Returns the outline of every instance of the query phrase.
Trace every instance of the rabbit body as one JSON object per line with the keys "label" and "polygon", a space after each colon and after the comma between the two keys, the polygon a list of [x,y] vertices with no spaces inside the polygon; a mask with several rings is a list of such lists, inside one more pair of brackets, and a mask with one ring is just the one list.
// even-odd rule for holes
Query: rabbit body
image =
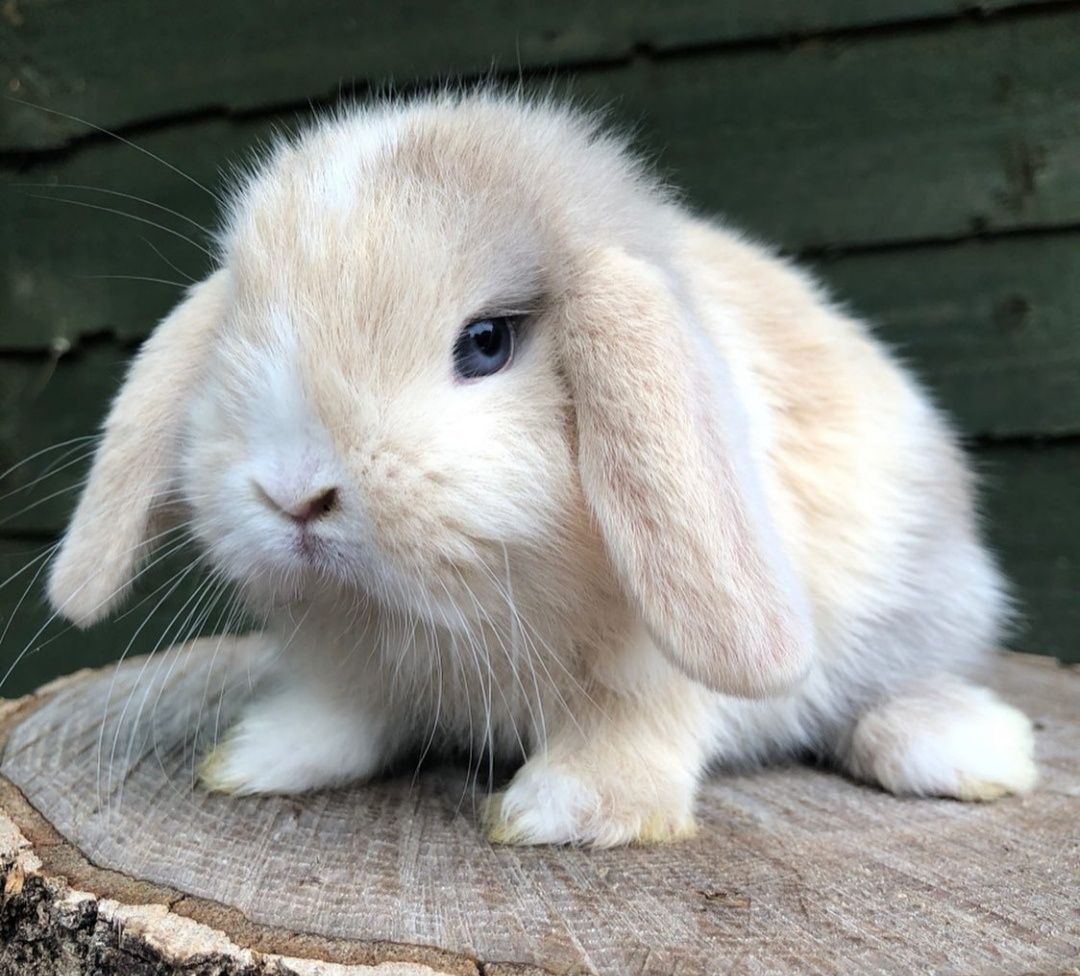
{"label": "rabbit body", "polygon": [[[964,678],[998,640],[1006,606],[1001,578],[978,536],[972,480],[956,439],[922,390],[862,324],[836,308],[809,277],[763,248],[674,204],[614,140],[586,119],[558,107],[488,93],[343,115],[275,153],[238,192],[224,236],[222,269],[196,289],[148,342],[106,425],[105,443],[51,579],[53,601],[76,620],[91,620],[116,599],[149,532],[179,496],[211,561],[267,613],[276,676],[203,764],[203,782],[227,793],[295,792],[361,779],[435,748],[524,764],[484,809],[489,836],[502,842],[613,844],[671,839],[692,831],[695,795],[707,769],[811,754],[894,792],[985,799],[1029,789],[1036,778],[1028,719]],[[447,367],[462,322],[522,318],[513,358],[499,374],[461,382]],[[115,480],[149,462],[145,509],[118,511]],[[113,530],[120,573],[87,583],[102,527]],[[161,393],[161,375],[194,377],[180,397]],[[160,417],[150,462],[141,461],[147,418]],[[153,498],[157,484],[177,485],[174,496]]]}

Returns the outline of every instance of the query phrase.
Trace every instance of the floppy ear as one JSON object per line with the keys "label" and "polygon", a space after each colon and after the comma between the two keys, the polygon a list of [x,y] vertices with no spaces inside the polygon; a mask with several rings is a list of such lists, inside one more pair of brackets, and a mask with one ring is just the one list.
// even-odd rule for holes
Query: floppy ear
{"label": "floppy ear", "polygon": [[813,634],[807,601],[772,523],[750,451],[746,420],[726,367],[665,275],[654,266],[616,249],[600,251],[572,291],[561,331],[564,361],[575,404],[581,483],[617,573],[658,645],[675,666],[713,690],[752,698],[789,688],[807,671],[813,651]]}
{"label": "floppy ear", "polygon": [[104,616],[126,594],[138,566],[149,552],[153,535],[161,530],[163,502],[172,483],[177,441],[188,396],[203,373],[214,331],[221,318],[229,290],[227,273],[223,269],[191,288],[181,303],[163,320],[135,357],[124,383],[109,412],[88,481],[49,574],[48,595],[54,609],[78,625],[87,626]]}

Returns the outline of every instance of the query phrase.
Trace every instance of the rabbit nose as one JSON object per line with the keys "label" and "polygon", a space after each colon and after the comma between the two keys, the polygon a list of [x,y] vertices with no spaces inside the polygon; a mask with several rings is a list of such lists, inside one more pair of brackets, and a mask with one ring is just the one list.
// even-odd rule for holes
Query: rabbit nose
{"label": "rabbit nose", "polygon": [[286,516],[292,520],[301,524],[307,524],[332,512],[338,506],[338,489],[334,486],[320,488],[299,498],[285,499],[270,492],[256,481],[254,485],[258,497],[269,508]]}

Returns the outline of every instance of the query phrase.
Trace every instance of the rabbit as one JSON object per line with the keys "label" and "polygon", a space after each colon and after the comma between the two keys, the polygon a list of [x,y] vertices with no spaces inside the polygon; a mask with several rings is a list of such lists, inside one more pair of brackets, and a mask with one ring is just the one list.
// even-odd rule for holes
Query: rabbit
{"label": "rabbit", "polygon": [[232,794],[298,793],[363,780],[432,748],[520,764],[504,788],[483,799],[480,821],[494,843],[612,845],[670,841],[693,834],[695,798],[710,770],[809,756],[893,793],[984,801],[1031,790],[1036,778],[1030,720],[966,677],[995,647],[1011,607],[1002,576],[980,538],[972,475],[949,425],[913,376],[860,321],[843,312],[805,271],[720,223],[694,215],[602,117],[553,98],[487,88],[432,93],[340,109],[268,150],[230,192],[213,273],[189,291],[141,348],[108,415],[91,473],[48,577],[50,603],[80,627],[95,622],[121,601],[160,530],[186,518],[208,561],[265,620],[274,677],[200,765],[206,788]]}

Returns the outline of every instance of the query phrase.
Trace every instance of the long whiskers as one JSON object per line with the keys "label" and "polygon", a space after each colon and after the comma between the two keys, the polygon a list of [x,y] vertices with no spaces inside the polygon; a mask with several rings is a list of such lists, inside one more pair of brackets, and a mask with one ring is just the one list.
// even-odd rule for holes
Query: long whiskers
{"label": "long whiskers", "polygon": [[168,279],[151,276],[116,274],[94,274],[92,275],[79,275],[78,277],[85,280],[125,280],[161,284],[181,289],[187,288],[190,283],[178,282]]}
{"label": "long whiskers", "polygon": [[25,195],[35,199],[63,203],[124,217],[130,220],[153,227],[167,234],[182,240],[201,251],[208,257],[213,258],[214,254],[209,248],[183,233],[162,223],[116,208],[108,207],[72,198],[30,193]]}
{"label": "long whiskers", "polygon": [[[31,490],[44,481],[70,468],[86,462],[94,453],[94,446],[86,450],[82,444],[75,447],[70,448],[59,458],[54,460],[42,473],[28,483],[0,494],[0,502],[22,492]],[[77,451],[81,451],[78,456],[63,463],[58,463]],[[81,486],[80,480],[75,486]]]}
{"label": "long whiskers", "polygon": [[140,238],[155,254],[160,259],[190,284],[195,284],[197,280],[181,268],[148,238],[140,236]]}
{"label": "long whiskers", "polygon": [[73,190],[77,190],[97,193],[125,199],[136,202],[175,217],[195,228],[208,237],[212,236],[210,230],[204,225],[183,213],[151,200],[126,192],[84,184],[36,182],[38,183],[16,183],[11,185],[16,187],[30,189]]}
{"label": "long whiskers", "polygon": [[4,480],[20,468],[47,453],[74,445],[85,443],[88,440],[97,440],[98,434],[90,434],[68,439],[40,449],[0,472],[0,481]]}
{"label": "long whiskers", "polygon": [[176,166],[142,146],[108,129],[80,117],[9,95],[5,95],[9,100],[54,116],[77,123],[111,138],[148,157],[203,191],[218,203],[222,202],[220,197],[199,181]]}
{"label": "long whiskers", "polygon": [[[147,654],[116,722],[109,762],[110,789],[107,795],[111,797],[111,781],[112,771],[115,766],[116,751],[124,725],[124,719],[135,693],[152,661],[159,657],[178,659],[183,645],[178,639],[171,647],[174,627],[178,638],[180,633],[187,632],[193,618],[204,602],[205,598],[218,590],[218,581],[210,576],[202,580],[162,631],[154,645]],[[138,734],[142,715],[163,663],[159,662],[154,676],[146,685],[140,704],[133,719],[124,762],[122,768],[124,772],[117,795],[117,806],[122,803],[124,785],[132,767],[131,760]],[[158,655],[162,645],[169,646],[173,654]],[[177,625],[177,621],[187,609],[187,615],[182,625]],[[194,563],[181,577],[181,581],[198,563]]]}
{"label": "long whiskers", "polygon": [[[97,785],[98,793],[98,806],[102,805],[103,797],[101,786],[104,737],[108,719],[110,704],[123,663],[131,649],[156,612],[194,570],[200,564],[193,558],[186,568],[177,573],[158,602],[137,627],[115,664],[104,706],[102,720],[99,732]],[[129,703],[126,703],[117,720],[117,734],[118,736]],[[112,770],[110,765],[108,787],[104,795],[111,796],[112,790]],[[142,677],[150,659],[148,656],[135,683]],[[177,547],[182,546],[186,540],[181,540]],[[116,739],[114,738],[114,751]]]}

